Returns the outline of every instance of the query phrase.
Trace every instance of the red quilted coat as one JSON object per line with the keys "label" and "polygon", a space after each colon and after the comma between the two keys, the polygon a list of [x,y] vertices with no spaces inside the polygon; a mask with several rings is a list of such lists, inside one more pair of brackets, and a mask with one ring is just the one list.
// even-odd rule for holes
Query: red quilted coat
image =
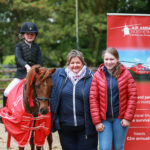
{"label": "red quilted coat", "polygon": [[[122,65],[121,68],[121,70],[119,74],[117,79],[118,83],[119,95],[119,114],[118,118],[126,119],[127,120],[132,121],[136,109],[137,97],[137,92],[135,83],[133,78],[129,71]],[[93,78],[90,90],[90,110],[92,118],[92,120],[94,124],[95,125],[99,123],[103,120],[106,120],[107,102],[107,83],[105,75],[104,70],[103,71],[104,64],[102,64],[95,73],[93,77]]]}

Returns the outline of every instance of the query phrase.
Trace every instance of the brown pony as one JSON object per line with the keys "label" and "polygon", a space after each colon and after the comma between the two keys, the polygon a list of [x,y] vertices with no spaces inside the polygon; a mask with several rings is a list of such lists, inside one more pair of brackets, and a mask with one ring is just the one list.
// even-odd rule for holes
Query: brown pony
{"label": "brown pony", "polygon": [[[24,100],[24,107],[26,112],[31,114],[35,116],[39,115],[37,114],[39,113],[43,115],[47,114],[49,111],[49,100],[51,89],[53,85],[51,75],[57,70],[55,69],[46,69],[45,67],[41,67],[38,65],[34,65],[29,72],[26,77],[26,82],[24,86],[24,90],[23,94]],[[52,150],[52,134],[50,133],[47,138],[47,139],[49,146],[49,150]],[[34,150],[34,141],[33,130],[32,135],[30,142],[31,150]],[[30,93],[32,96],[33,101],[30,101]],[[42,148],[37,146],[36,149],[38,150],[42,150],[40,149]],[[19,146],[19,150],[24,150],[24,148],[20,147]],[[30,108],[31,102],[33,106],[31,107]]]}
{"label": "brown pony", "polygon": [[[17,139],[20,134],[15,134],[20,132],[22,133],[21,137],[22,136],[24,132],[25,134],[29,131],[31,136],[28,136],[28,139],[30,139],[30,142],[31,150],[35,149],[34,141],[35,139],[38,141],[42,138],[43,130],[41,130],[45,127],[48,130],[44,131],[44,141],[47,135],[47,139],[49,146],[49,150],[52,150],[52,134],[50,133],[50,129],[51,121],[50,123],[51,118],[50,111],[49,99],[51,91],[51,89],[53,85],[51,75],[57,70],[55,69],[48,69],[44,67],[40,67],[39,65],[34,65],[31,69],[27,74],[26,79],[20,84],[22,84],[20,88],[18,83],[18,89],[20,89],[23,94],[22,93],[20,97],[22,97],[23,101],[19,100],[17,101],[18,105],[18,106],[15,105],[13,110],[16,111],[16,109],[20,109],[20,107],[24,107],[23,111],[23,115],[21,114],[15,115],[18,116],[14,119],[15,123],[13,123],[12,124],[13,120],[8,120],[8,119],[4,117],[3,120],[5,126],[8,132],[8,137],[12,136]],[[46,115],[50,115],[49,116],[47,128],[44,126],[42,129],[41,129],[41,125],[46,124],[46,123],[36,118],[42,117],[46,117]],[[10,102],[9,100],[8,105],[4,110],[10,111],[10,112],[7,116],[10,114],[13,114],[12,109],[12,105],[11,101],[14,94],[12,91],[12,97],[10,97]],[[36,136],[37,130],[35,130],[37,126],[36,125],[39,120],[42,122],[39,123],[41,123],[39,127],[42,132],[42,133],[40,133],[40,136]],[[19,146],[19,150],[24,150],[24,145],[18,144]],[[28,117],[30,117],[31,118],[30,123],[30,127],[29,129],[27,125],[29,121],[28,122]],[[44,142],[40,145],[41,146],[36,146],[37,150],[41,150],[42,146]],[[28,128],[28,131],[24,130],[21,130],[22,126]],[[16,128],[16,124],[17,123],[18,123],[19,129],[16,130],[12,130]],[[8,138],[7,148],[10,144],[10,138]],[[20,98],[14,96],[16,100]],[[18,121],[19,116],[22,119],[19,119],[22,121]],[[24,120],[24,113],[26,118]],[[20,102],[23,105],[19,105]],[[2,110],[1,114],[4,111]],[[9,106],[10,104],[10,108],[9,110]],[[16,88],[17,90],[17,85]],[[22,142],[22,137],[21,140]],[[25,142],[27,141],[26,139]]]}

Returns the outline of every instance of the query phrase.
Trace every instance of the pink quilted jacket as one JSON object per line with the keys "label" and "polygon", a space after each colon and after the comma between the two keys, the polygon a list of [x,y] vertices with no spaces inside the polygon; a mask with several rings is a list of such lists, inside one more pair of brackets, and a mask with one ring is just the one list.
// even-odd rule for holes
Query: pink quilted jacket
{"label": "pink quilted jacket", "polygon": [[[135,83],[133,78],[129,71],[128,71],[122,64],[120,73],[117,79],[118,83],[119,95],[119,114],[118,118],[123,118],[127,120],[132,121],[136,109],[137,97],[137,92]],[[98,69],[95,73],[93,77],[93,78],[90,90],[90,110],[92,118],[92,120],[94,124],[95,125],[99,123],[103,120],[106,120],[107,102],[107,83],[104,71],[103,69],[104,65],[100,65]]]}

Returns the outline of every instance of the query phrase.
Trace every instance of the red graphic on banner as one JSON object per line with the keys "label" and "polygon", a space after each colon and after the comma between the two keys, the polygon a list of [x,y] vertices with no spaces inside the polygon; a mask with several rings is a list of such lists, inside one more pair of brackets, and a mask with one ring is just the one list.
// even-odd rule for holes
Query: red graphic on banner
{"label": "red graphic on banner", "polygon": [[150,73],[150,69],[148,69],[148,68],[143,66],[140,64],[139,64],[135,66],[130,68],[129,69],[133,71],[137,74],[149,74]]}

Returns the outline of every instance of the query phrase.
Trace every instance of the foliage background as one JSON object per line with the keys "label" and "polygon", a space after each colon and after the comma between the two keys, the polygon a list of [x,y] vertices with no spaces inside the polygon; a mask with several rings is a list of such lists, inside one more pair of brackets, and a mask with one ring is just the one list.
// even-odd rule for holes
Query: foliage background
{"label": "foliage background", "polygon": [[[68,52],[72,49],[76,49],[76,21],[75,23],[76,15],[76,0],[0,0],[0,64],[6,63],[11,64],[15,63],[14,56],[16,44],[19,41],[18,36],[20,28],[23,23],[28,21],[33,22],[37,25],[39,29],[39,33],[36,42],[41,46],[44,63],[44,66],[49,67],[63,67],[66,63],[66,56]],[[78,0],[79,26],[79,34],[80,50],[84,53],[85,59],[89,67],[98,66],[102,61],[101,57],[101,53],[106,47],[107,29],[107,13],[131,13],[146,14],[150,13],[150,0],[85,0]],[[9,61],[8,57],[10,54],[12,59]]]}

